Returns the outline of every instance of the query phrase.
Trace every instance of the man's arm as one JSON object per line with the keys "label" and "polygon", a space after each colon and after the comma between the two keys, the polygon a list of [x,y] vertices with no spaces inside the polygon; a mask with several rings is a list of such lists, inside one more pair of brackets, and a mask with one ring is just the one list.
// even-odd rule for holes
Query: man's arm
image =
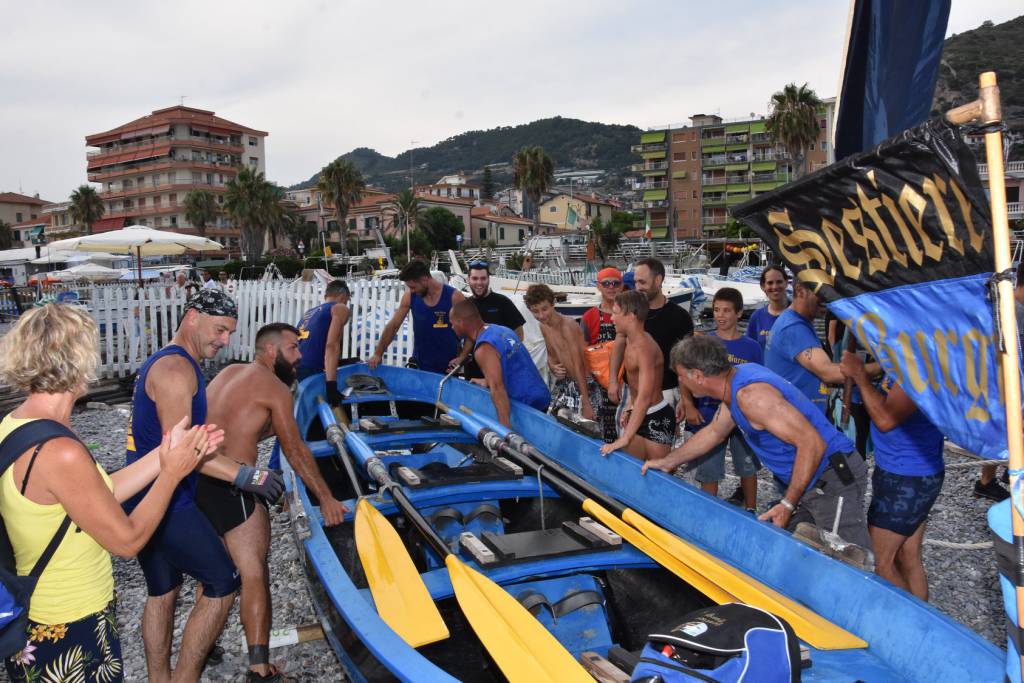
{"label": "man's arm", "polygon": [[191,426],[192,415],[191,404],[198,387],[195,371],[188,359],[175,353],[159,359],[153,365],[147,375],[144,389],[147,395],[155,403],[162,434],[170,431],[184,418],[188,418],[187,426]]}
{"label": "man's arm", "polygon": [[617,334],[612,347],[609,364],[609,381],[607,392],[610,400],[614,403],[618,403],[621,399],[621,392],[618,379],[619,375],[619,371],[624,357],[626,340],[623,335]]}
{"label": "man's arm", "polygon": [[367,365],[372,369],[376,368],[382,361],[383,353],[392,342],[394,337],[410,310],[411,304],[411,292],[407,290],[404,294],[397,309],[392,317],[385,326],[382,332],[372,357],[367,360]]}
{"label": "man's arm", "polygon": [[813,374],[826,384],[843,384],[844,377],[839,369],[839,365],[831,361],[828,356],[819,345],[805,349],[796,355],[796,360],[801,366]]}
{"label": "man's arm", "polygon": [[480,344],[474,353],[475,360],[482,371],[498,416],[499,422],[511,430],[510,411],[510,401],[505,387],[502,369],[497,350],[489,344]]}
{"label": "man's arm", "polygon": [[[794,507],[798,504],[821,462],[826,445],[819,433],[797,409],[784,399],[779,391],[766,383],[753,383],[738,391],[736,401],[753,428],[768,431],[777,438],[795,447],[796,452],[789,484],[783,498]],[[781,502],[761,515],[759,519],[771,521],[777,526],[786,528],[792,513]]]}
{"label": "man's arm", "polygon": [[525,326],[521,325],[513,329],[513,331],[516,335],[520,342],[522,342],[524,338],[524,327]]}
{"label": "man's arm", "polygon": [[[650,396],[655,386],[655,382],[660,383],[662,377],[654,372],[654,360],[650,355],[643,353],[638,353],[638,387],[635,395],[631,394],[630,416],[619,438],[613,442],[602,446],[600,451],[604,456],[615,450],[625,448],[636,435],[646,416],[647,409],[651,406]],[[655,352],[660,354],[660,349],[652,343]]]}
{"label": "man's arm", "polygon": [[293,415],[293,402],[291,394],[285,386],[275,380],[276,386],[269,389],[268,403],[271,413],[272,428],[279,441],[282,453],[286,456],[290,465],[298,472],[306,486],[315,493],[320,503],[320,511],[327,526],[340,524],[348,510],[343,504],[336,500],[322,476],[310,450],[302,438]]}
{"label": "man's arm", "polygon": [[648,460],[640,470],[640,474],[647,474],[647,469],[655,469],[664,472],[671,472],[684,463],[695,460],[726,440],[736,427],[728,406],[723,403],[718,403],[718,410],[712,418],[709,425],[692,436],[681,446],[673,451],[669,451],[664,457],[656,460]]}
{"label": "man's arm", "polygon": [[325,349],[324,367],[326,381],[336,381],[338,364],[340,358],[343,333],[351,312],[346,305],[339,303],[331,307],[331,321],[328,331]]}
{"label": "man's arm", "polygon": [[854,380],[860,390],[864,406],[876,428],[883,432],[888,432],[900,425],[917,410],[917,406],[900,385],[894,383],[887,395],[880,392],[872,382],[862,359],[854,353],[844,351],[840,365],[844,375]]}

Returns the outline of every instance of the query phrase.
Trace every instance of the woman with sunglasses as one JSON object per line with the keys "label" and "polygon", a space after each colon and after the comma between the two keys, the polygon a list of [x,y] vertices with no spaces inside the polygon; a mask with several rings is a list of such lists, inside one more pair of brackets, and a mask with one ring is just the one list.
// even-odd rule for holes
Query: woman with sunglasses
{"label": "woman with sunglasses", "polygon": [[[586,311],[580,319],[586,344],[590,346],[604,342],[613,342],[616,336],[616,331],[611,319],[612,308],[615,298],[623,289],[622,273],[614,267],[607,267],[598,272],[597,279],[597,288],[602,300],[598,305]],[[618,437],[615,417],[616,405],[609,400],[606,389],[598,384],[598,390],[590,394],[596,416],[603,429],[603,440],[609,444]]]}

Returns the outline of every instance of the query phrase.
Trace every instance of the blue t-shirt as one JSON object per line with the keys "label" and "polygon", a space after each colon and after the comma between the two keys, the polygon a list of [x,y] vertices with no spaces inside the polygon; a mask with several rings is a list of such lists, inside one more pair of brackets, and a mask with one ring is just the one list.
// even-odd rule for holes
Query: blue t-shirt
{"label": "blue t-shirt", "polygon": [[511,329],[500,325],[490,324],[485,327],[474,343],[474,351],[482,344],[488,344],[497,350],[500,359],[504,384],[509,398],[526,404],[540,411],[546,410],[551,400],[550,393],[529,352]]}
{"label": "blue t-shirt", "polygon": [[[160,445],[163,434],[155,402],[146,394],[145,385],[148,373],[156,361],[169,355],[179,355],[188,359],[192,365],[196,375],[197,389],[192,398],[190,416],[191,426],[205,424],[207,413],[205,378],[200,367],[183,347],[176,345],[170,345],[161,349],[148,358],[139,370],[133,391],[132,408],[127,431],[126,466],[131,464]],[[173,493],[167,509],[175,509],[186,506],[193,501],[197,474],[194,472],[183,478]],[[149,490],[148,486],[124,502],[123,507],[129,512],[135,508]]]}
{"label": "blue t-shirt", "polygon": [[307,375],[324,371],[326,342],[332,318],[332,309],[336,302],[325,302],[305,312],[299,324],[299,347],[301,358],[299,367],[302,374]]}
{"label": "blue t-shirt", "polygon": [[819,378],[799,364],[796,359],[802,352],[812,348],[821,348],[821,344],[810,321],[791,309],[786,309],[778,318],[770,331],[764,354],[765,366],[794,385],[824,413],[827,409],[828,388]]}
{"label": "blue t-shirt", "polygon": [[771,314],[767,305],[753,312],[749,318],[746,336],[758,342],[763,351],[767,343],[767,338],[769,333],[779,316]]}
{"label": "blue t-shirt", "polygon": [[[870,429],[876,465],[885,471],[904,476],[931,476],[944,471],[943,435],[920,410],[916,410],[904,422],[887,432],[881,432],[872,421]],[[893,380],[886,376],[878,388],[886,394],[892,388]]]}
{"label": "blue t-shirt", "polygon": [[413,355],[420,370],[444,374],[450,361],[458,355],[458,340],[450,324],[449,315],[452,305],[452,299],[455,289],[448,285],[444,285],[441,295],[435,306],[428,306],[422,298],[415,294],[411,295],[411,310],[413,319],[414,345]]}
{"label": "blue t-shirt", "polygon": [[[755,340],[744,336],[729,340],[719,338],[726,348],[730,361],[734,366],[746,363],[754,363],[763,364],[763,356],[761,347]],[[709,397],[701,397],[696,399],[695,404],[704,421],[701,425],[687,426],[688,431],[698,431],[709,423],[722,401]],[[707,335],[718,338],[716,332],[711,332]]]}
{"label": "blue t-shirt", "polygon": [[794,386],[770,370],[758,364],[747,363],[736,367],[731,384],[730,412],[746,441],[764,465],[777,477],[788,485],[796,455],[796,448],[765,430],[754,429],[743,414],[736,397],[739,390],[750,384],[761,382],[771,385],[782,394],[783,398],[802,414],[825,442],[825,449],[820,463],[808,485],[809,489],[829,465],[829,457],[835,453],[853,453],[856,447],[844,434],[840,433],[816,407]]}

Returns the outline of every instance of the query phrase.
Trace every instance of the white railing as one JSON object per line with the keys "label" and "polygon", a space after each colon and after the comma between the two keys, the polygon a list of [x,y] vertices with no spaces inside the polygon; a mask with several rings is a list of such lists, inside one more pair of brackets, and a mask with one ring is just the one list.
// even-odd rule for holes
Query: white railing
{"label": "white railing", "polygon": [[1012,203],[1007,203],[1007,210],[1009,218],[1020,218],[1024,217],[1024,202],[1014,202]]}
{"label": "white railing", "polygon": [[[1009,161],[1004,166],[1004,175],[1012,177],[1017,177],[1024,174],[1024,161]],[[988,175],[988,164],[978,164],[978,171],[981,179],[987,179]]]}
{"label": "white railing", "polygon": [[[140,289],[130,286],[93,287],[89,292],[90,300],[84,302],[100,328],[100,365],[98,372],[101,377],[127,376],[137,370],[147,357],[169,342],[177,329],[186,298],[163,286],[152,286]],[[234,295],[239,307],[238,325],[227,346],[221,353],[219,360],[252,361],[256,333],[263,325],[273,322],[297,323],[305,311],[322,302],[324,286],[320,283],[244,281],[236,283]],[[388,320],[396,309],[405,288],[403,283],[393,280],[357,280],[348,282],[352,293],[350,304],[351,315],[343,340],[342,357],[368,357]],[[384,363],[394,365],[403,364],[412,353],[413,333],[408,317],[384,356]]]}

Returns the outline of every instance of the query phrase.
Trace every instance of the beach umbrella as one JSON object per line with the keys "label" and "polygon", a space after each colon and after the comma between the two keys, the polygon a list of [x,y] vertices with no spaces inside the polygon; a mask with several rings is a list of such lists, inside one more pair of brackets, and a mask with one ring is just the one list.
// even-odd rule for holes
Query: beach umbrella
{"label": "beach umbrella", "polygon": [[142,256],[150,256],[176,255],[189,251],[211,251],[224,250],[224,246],[217,242],[206,238],[189,234],[157,230],[143,226],[128,226],[123,229],[57,241],[48,245],[50,249],[90,252],[103,252],[135,255],[138,266],[138,281],[142,284]]}
{"label": "beach umbrella", "polygon": [[97,264],[87,262],[76,265],[64,270],[51,273],[49,275],[54,278],[58,278],[63,280],[68,279],[111,280],[119,278],[124,271],[120,269],[114,269]]}
{"label": "beach umbrella", "polygon": [[57,251],[48,249],[46,254],[29,261],[30,264],[41,265],[55,263],[59,263],[76,264],[88,261],[97,262],[110,262],[124,259],[124,255],[118,255],[102,252],[82,252],[66,250]]}

